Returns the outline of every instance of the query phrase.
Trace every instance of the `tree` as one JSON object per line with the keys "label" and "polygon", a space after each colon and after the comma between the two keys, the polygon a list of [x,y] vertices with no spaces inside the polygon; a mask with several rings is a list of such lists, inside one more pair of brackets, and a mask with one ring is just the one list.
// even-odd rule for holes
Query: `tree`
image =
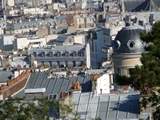
{"label": "tree", "polygon": [[21,99],[14,99],[10,98],[10,99],[2,101],[0,101],[0,120],[31,120],[35,119],[36,120],[49,120],[49,109],[54,107],[54,109],[59,109],[59,105],[58,101],[49,100],[46,98],[38,99],[30,101],[25,100]]}
{"label": "tree", "polygon": [[[150,105],[153,109],[154,114],[153,112],[154,117],[156,116],[155,120],[160,118],[160,79],[160,22],[158,22],[154,24],[151,31],[149,32],[145,32],[141,34],[141,38],[146,44],[145,52],[143,53],[141,58],[142,66],[137,66],[133,69],[130,72],[130,78],[132,81],[132,83],[131,83],[133,87],[141,92],[142,97],[143,97],[141,102],[142,108],[146,109],[144,108],[148,105]],[[158,115],[159,117],[157,117]]]}
{"label": "tree", "polygon": [[55,115],[51,117],[59,118],[60,117],[64,119],[69,116],[67,115],[73,112],[71,106],[64,104],[62,104],[62,102],[54,100],[49,100],[49,99],[45,97],[43,98],[37,98],[33,100],[26,100],[18,98],[9,98],[8,100],[0,101],[0,120],[49,120],[49,113],[53,114]]}
{"label": "tree", "polygon": [[125,76],[121,76],[117,74],[115,78],[116,78],[114,82],[118,85],[129,85],[130,84],[130,80],[129,77]]}
{"label": "tree", "polygon": [[95,120],[102,120],[100,119],[102,118],[99,117],[95,118]]}

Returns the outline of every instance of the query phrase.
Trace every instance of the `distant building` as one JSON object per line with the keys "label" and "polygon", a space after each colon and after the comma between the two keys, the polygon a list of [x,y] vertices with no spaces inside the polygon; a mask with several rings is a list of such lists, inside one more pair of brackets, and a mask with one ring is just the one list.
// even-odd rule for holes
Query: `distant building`
{"label": "distant building", "polygon": [[[35,47],[46,46],[47,42],[48,42],[54,38],[57,38],[57,35],[47,35],[43,37],[33,36],[35,35],[31,36],[17,36],[15,39],[14,45],[17,50],[22,50],[23,49],[32,47],[33,49]],[[42,35],[44,35],[43,33]]]}
{"label": "distant building", "polygon": [[44,5],[51,4],[52,2],[52,0],[15,0],[15,4],[17,5],[22,4],[29,7],[38,7]]}
{"label": "distant building", "polygon": [[46,36],[49,35],[49,27],[47,26],[40,26],[37,31],[36,34],[37,36],[41,38]]}
{"label": "distant building", "polygon": [[1,19],[0,20],[0,35],[3,35],[4,33],[4,29],[5,29],[7,25],[5,20]]}
{"label": "distant building", "polygon": [[119,30],[120,31],[124,26],[125,28],[125,22],[123,20],[122,16],[118,14],[114,15],[115,14],[106,16],[106,18],[105,27],[110,29],[111,31],[112,40],[114,40]]}
{"label": "distant building", "polygon": [[16,34],[20,34],[27,33],[31,31],[37,31],[39,27],[44,25],[45,26],[51,26],[49,27],[55,26],[55,20],[53,19],[47,18],[44,20],[36,18],[32,19],[29,19],[16,21],[14,24],[8,25],[8,29],[6,30],[11,31],[11,29],[13,33]]}
{"label": "distant building", "polygon": [[[83,34],[80,34],[69,37],[65,36],[59,36],[56,41],[56,39],[52,41],[51,46],[53,47],[43,47],[31,49],[30,48],[29,53],[32,57],[32,60],[30,61],[35,61],[34,63],[38,64],[36,65],[47,64],[52,67],[76,67],[80,67],[85,66],[88,68],[97,68],[101,67],[102,62],[106,60],[107,54],[108,53],[103,52],[103,48],[106,46],[111,44],[110,33],[109,29],[98,28],[87,32],[85,33],[84,31],[84,37]],[[64,38],[67,37],[68,39]]]}
{"label": "distant building", "polygon": [[1,0],[0,3],[0,18],[3,17],[4,17],[4,15],[6,7],[6,0]]}
{"label": "distant building", "polygon": [[4,35],[0,37],[0,49],[6,51],[12,51],[14,48],[14,42],[15,38],[14,35]]}
{"label": "distant building", "polygon": [[77,15],[75,16],[74,17],[74,26],[77,28],[94,28],[96,26],[95,21],[95,19],[93,15],[92,16],[90,15],[91,16],[85,15]]}
{"label": "distant building", "polygon": [[15,0],[7,0],[7,5],[11,7],[13,7],[15,4]]}
{"label": "distant building", "polygon": [[120,3],[122,11],[123,12],[135,12],[150,11],[159,11],[160,9],[160,1],[158,0],[121,0]]}
{"label": "distant building", "polygon": [[65,9],[66,7],[64,3],[53,3],[52,7],[53,5],[53,10],[55,10],[59,11]]}
{"label": "distant building", "polygon": [[86,57],[90,57],[88,56],[86,56],[85,50],[85,46],[81,45],[65,45],[61,46],[55,46],[48,48],[31,48],[29,51],[30,56],[31,54],[31,61],[34,65],[38,67],[38,66],[47,65],[54,68],[59,68],[70,67],[68,68],[77,67],[81,67],[86,65]]}
{"label": "distant building", "polygon": [[102,28],[98,28],[96,29],[90,30],[92,31],[88,33],[90,33],[89,36],[90,36],[89,39],[90,50],[91,58],[92,58],[91,60],[92,68],[97,68],[97,66],[101,67],[100,66],[103,64],[101,63],[107,60],[107,55],[108,53],[102,50],[106,49],[107,46],[111,46],[111,42],[110,29]]}
{"label": "distant building", "polygon": [[39,8],[37,7],[33,8],[35,7],[31,8],[23,8],[23,14],[26,15],[42,15],[47,14],[45,15],[49,14],[49,12],[44,10],[44,8]]}
{"label": "distant building", "polygon": [[102,10],[103,8],[103,4],[104,0],[81,0],[81,8],[84,9],[89,9]]}

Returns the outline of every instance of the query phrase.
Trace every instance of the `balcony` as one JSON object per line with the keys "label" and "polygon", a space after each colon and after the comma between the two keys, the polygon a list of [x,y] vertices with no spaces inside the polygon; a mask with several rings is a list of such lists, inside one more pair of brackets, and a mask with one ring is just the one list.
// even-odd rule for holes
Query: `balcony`
{"label": "balcony", "polygon": [[35,60],[40,61],[44,61],[45,62],[50,61],[54,62],[61,61],[59,62],[64,61],[84,61],[86,58],[83,56],[73,56],[75,57],[71,56],[66,57],[68,56],[55,56],[57,57],[54,56],[50,57],[46,56],[42,57],[36,56],[38,57],[34,57]]}

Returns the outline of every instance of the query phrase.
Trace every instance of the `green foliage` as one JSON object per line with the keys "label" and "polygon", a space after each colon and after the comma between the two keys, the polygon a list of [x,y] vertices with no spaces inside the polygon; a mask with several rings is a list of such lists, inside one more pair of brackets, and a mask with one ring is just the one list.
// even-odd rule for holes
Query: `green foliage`
{"label": "green foliage", "polygon": [[155,120],[159,120],[160,116],[160,107],[157,107],[155,112],[153,114],[153,119]]}
{"label": "green foliage", "polygon": [[121,76],[117,74],[116,76],[115,83],[119,85],[129,85],[131,81],[130,80],[127,76]]}
{"label": "green foliage", "polygon": [[49,120],[49,108],[55,107],[53,108],[58,109],[58,103],[57,101],[49,100],[46,98],[42,98],[44,99],[39,99],[32,101],[26,101],[19,99],[9,99],[4,101],[0,101],[0,120],[34,120],[32,119],[39,120]]}
{"label": "green foliage", "polygon": [[[131,77],[133,81],[133,86],[137,89],[141,91],[143,93],[148,93],[144,91],[154,88],[152,87],[155,87],[160,86],[160,52],[160,22],[156,23],[154,25],[151,32],[145,33],[142,34],[141,37],[142,40],[147,43],[146,52],[142,54],[141,60],[142,64],[142,66],[138,66],[130,72]],[[148,92],[150,92],[149,90]]]}
{"label": "green foliage", "polygon": [[99,117],[95,118],[95,120],[102,120],[100,119],[102,118]]}
{"label": "green foliage", "polygon": [[141,34],[141,38],[146,44],[146,52],[143,53],[141,58],[142,66],[137,66],[133,69],[130,72],[130,77],[132,86],[136,89],[140,91],[143,97],[143,98],[141,102],[141,107],[144,108],[148,105],[150,105],[155,108],[154,117],[156,116],[156,118],[160,118],[160,93],[159,89],[160,87],[160,22],[156,22],[158,23],[155,23],[151,31],[150,32],[146,32]]}

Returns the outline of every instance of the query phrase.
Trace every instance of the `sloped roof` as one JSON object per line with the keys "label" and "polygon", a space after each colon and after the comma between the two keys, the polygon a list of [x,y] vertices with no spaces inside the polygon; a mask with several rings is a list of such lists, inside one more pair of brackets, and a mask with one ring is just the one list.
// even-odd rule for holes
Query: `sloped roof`
{"label": "sloped roof", "polygon": [[106,94],[98,96],[92,94],[94,93],[91,92],[87,92],[89,93],[73,93],[73,98],[72,96],[75,111],[77,112],[80,117],[81,120],[91,120],[96,118],[100,118],[102,120],[125,120],[138,120],[139,112],[139,95],[138,93],[122,94]]}
{"label": "sloped roof", "polygon": [[[140,39],[140,33],[143,32],[143,31],[144,30],[139,27],[133,26],[128,26],[123,28],[121,28],[123,29],[119,31],[115,39],[114,44],[114,52],[117,53],[140,53],[144,51],[144,47],[143,43]],[[131,42],[134,45],[130,46]]]}
{"label": "sloped roof", "polygon": [[[49,95],[56,95],[58,99],[59,97],[61,92],[68,92],[70,89],[72,85],[72,83],[76,83],[74,82],[79,81],[82,86],[82,88],[84,91],[88,89],[90,87],[89,84],[89,80],[90,82],[89,76],[82,77],[82,76],[65,77],[60,77],[56,76],[53,78],[48,78],[48,73],[46,72],[33,72],[31,75],[29,80],[25,88],[26,89],[31,89],[42,88],[46,88],[46,94]],[[24,91],[25,90],[21,91],[18,95],[17,93],[17,97],[21,97],[25,96]]]}
{"label": "sloped roof", "polygon": [[160,6],[160,1],[158,0],[124,0],[124,4],[123,2],[125,10],[125,11],[129,12],[133,12],[148,11],[152,11],[157,10]]}

